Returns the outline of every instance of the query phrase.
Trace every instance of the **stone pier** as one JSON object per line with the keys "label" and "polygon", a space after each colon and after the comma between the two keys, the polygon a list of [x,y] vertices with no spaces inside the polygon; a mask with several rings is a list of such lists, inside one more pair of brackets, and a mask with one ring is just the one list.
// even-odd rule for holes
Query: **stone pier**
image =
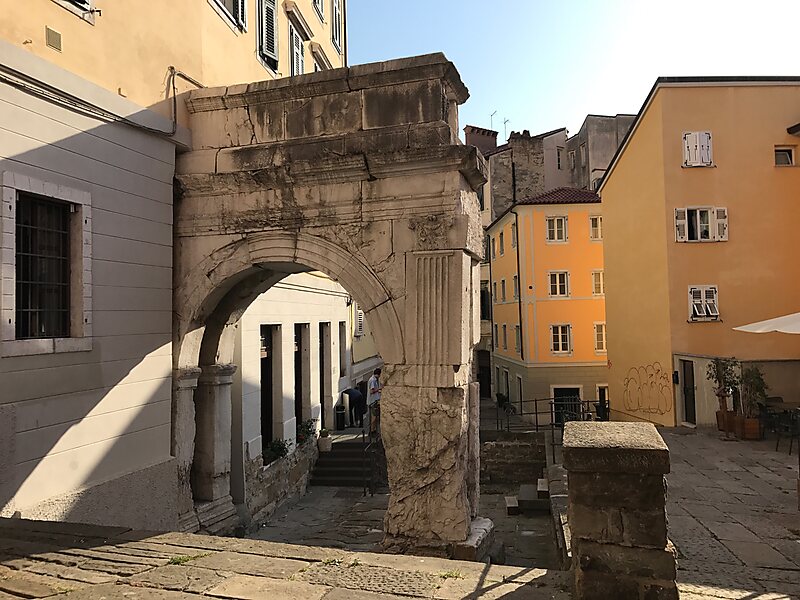
{"label": "stone pier", "polygon": [[575,576],[575,599],[587,600],[615,598],[621,600],[677,600],[676,573],[676,551],[667,537],[666,496],[665,474],[669,472],[669,450],[653,425],[645,423],[573,422],[565,425],[563,450],[564,466],[568,473],[569,499],[569,515]]}

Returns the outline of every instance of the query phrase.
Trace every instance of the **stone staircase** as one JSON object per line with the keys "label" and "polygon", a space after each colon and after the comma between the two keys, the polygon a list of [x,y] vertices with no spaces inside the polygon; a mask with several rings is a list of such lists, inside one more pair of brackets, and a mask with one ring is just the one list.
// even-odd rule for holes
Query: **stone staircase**
{"label": "stone staircase", "polygon": [[[365,470],[368,466],[365,460],[361,439],[348,441],[335,441],[330,452],[320,453],[312,474],[310,486],[363,487],[365,474],[369,476]],[[382,445],[379,441],[376,450],[376,479],[378,487],[384,485],[384,475],[386,471],[385,458]]]}

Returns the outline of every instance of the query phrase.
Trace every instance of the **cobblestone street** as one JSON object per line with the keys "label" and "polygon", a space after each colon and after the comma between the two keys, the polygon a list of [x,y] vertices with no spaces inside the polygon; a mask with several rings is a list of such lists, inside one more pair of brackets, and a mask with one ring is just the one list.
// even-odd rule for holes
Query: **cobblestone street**
{"label": "cobblestone street", "polygon": [[671,472],[668,476],[669,535],[679,552],[678,578],[683,600],[711,597],[743,599],[800,598],[800,516],[797,509],[797,452],[788,456],[788,441],[784,441],[779,452],[775,452],[775,439],[763,442],[721,441],[715,431],[681,435],[661,429],[662,434],[671,451]]}

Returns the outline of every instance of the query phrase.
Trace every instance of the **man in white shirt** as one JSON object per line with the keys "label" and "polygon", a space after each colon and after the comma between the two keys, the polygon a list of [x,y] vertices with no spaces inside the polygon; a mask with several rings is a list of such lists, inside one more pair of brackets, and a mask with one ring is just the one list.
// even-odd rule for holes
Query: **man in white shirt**
{"label": "man in white shirt", "polygon": [[382,386],[380,382],[381,369],[377,367],[368,382],[368,395],[367,404],[371,414],[370,423],[370,434],[377,433],[378,417],[380,408],[379,403],[381,395]]}

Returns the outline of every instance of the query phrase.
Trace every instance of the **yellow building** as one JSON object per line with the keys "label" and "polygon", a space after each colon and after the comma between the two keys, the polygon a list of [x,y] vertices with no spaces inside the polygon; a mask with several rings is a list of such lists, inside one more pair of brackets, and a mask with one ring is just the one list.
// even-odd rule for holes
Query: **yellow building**
{"label": "yellow building", "polygon": [[800,294],[796,255],[797,226],[800,221],[800,170],[797,166],[797,123],[800,119],[800,78],[662,78],[656,82],[599,190],[603,200],[606,233],[605,256],[608,289],[607,318],[613,333],[609,345],[609,384],[613,418],[643,418],[671,426],[683,422],[713,425],[718,402],[704,373],[712,357],[732,357],[761,365],[772,395],[791,400],[800,397],[799,376],[800,338],[775,333],[756,336],[733,331],[733,327],[797,311]]}
{"label": "yellow building", "polygon": [[189,0],[110,2],[102,0],[26,0],[24,9],[15,0],[0,0],[0,39],[20,47],[84,79],[167,116],[172,114],[172,94],[193,88],[194,84],[185,78],[172,76],[169,66],[206,87],[254,82],[346,66],[345,0]]}
{"label": "yellow building", "polygon": [[558,188],[544,194],[517,202],[497,218],[488,228],[491,273],[494,391],[505,395],[517,406],[521,399],[526,400],[525,413],[534,408],[528,400],[543,399],[539,411],[549,411],[548,399],[580,398],[584,400],[600,400],[607,397],[606,343],[603,260],[603,219],[599,197],[593,191]]}

